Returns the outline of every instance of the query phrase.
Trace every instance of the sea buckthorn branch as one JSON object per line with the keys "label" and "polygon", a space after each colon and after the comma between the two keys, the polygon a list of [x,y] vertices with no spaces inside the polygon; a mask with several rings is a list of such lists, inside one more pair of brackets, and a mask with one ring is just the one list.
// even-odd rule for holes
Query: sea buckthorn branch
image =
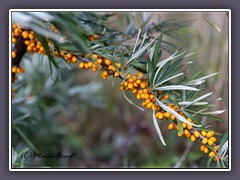
{"label": "sea buckthorn branch", "polygon": [[13,83],[16,79],[15,74],[18,73],[24,72],[24,69],[19,67],[20,62],[23,56],[27,50],[26,46],[24,44],[24,39],[21,35],[22,31],[23,31],[20,25],[13,24],[12,27],[12,43],[14,43],[14,46],[11,54],[12,58],[12,81]]}
{"label": "sea buckthorn branch", "polygon": [[[171,66],[173,67],[177,66],[183,58],[172,63],[169,61],[180,56],[174,56],[167,60],[158,62],[160,57],[158,53],[160,53],[160,39],[155,46],[147,46],[155,54],[146,62],[156,61],[151,64],[147,64],[146,68],[149,73],[152,67],[155,69],[152,73],[152,77],[141,72],[132,73],[130,69],[133,63],[139,63],[138,57],[122,68],[121,63],[114,59],[112,60],[98,54],[94,53],[92,55],[75,53],[70,52],[62,49],[53,51],[53,55],[59,58],[63,58],[68,63],[78,64],[78,68],[86,70],[91,69],[94,73],[98,70],[102,72],[101,76],[105,81],[109,75],[123,80],[120,86],[120,90],[125,91],[130,91],[135,95],[137,100],[143,100],[142,105],[147,109],[152,109],[157,119],[164,121],[168,119],[173,121],[168,126],[168,130],[174,129],[178,130],[178,136],[183,137],[181,136],[189,137],[193,143],[197,139],[202,142],[201,151],[209,155],[209,157],[214,157],[215,162],[219,159],[218,154],[219,145],[215,144],[216,140],[214,131],[208,131],[210,132],[202,131],[200,132],[193,126],[198,125],[183,112],[181,107],[173,104],[175,104],[171,97],[171,90],[179,94],[179,92],[185,88],[185,90],[196,90],[193,88],[180,86],[182,89],[166,89],[169,85],[170,82],[164,82],[163,86],[155,85],[164,79],[160,77],[163,76],[163,72],[168,75],[164,78],[174,75],[170,72]],[[40,41],[36,37],[34,31],[20,31],[17,37],[21,39],[22,46],[26,49],[22,55],[26,52],[32,54],[36,52],[39,54],[46,54],[45,50]],[[90,36],[88,40],[93,41],[100,36]],[[170,69],[164,69],[165,67],[163,63],[166,63]],[[154,82],[153,78],[158,79],[156,84],[151,84]],[[17,57],[12,52],[12,57],[13,59]],[[20,41],[12,39],[16,43]],[[49,40],[48,45],[52,45]],[[209,154],[209,149],[213,150]],[[14,68],[11,72],[15,73]],[[154,56],[155,60],[151,60]],[[161,106],[162,102],[165,106]],[[20,62],[18,59],[18,66]],[[151,82],[149,78],[152,78]],[[165,85],[165,89],[162,88]],[[179,128],[180,125],[183,128]],[[159,77],[156,76],[158,73]]]}

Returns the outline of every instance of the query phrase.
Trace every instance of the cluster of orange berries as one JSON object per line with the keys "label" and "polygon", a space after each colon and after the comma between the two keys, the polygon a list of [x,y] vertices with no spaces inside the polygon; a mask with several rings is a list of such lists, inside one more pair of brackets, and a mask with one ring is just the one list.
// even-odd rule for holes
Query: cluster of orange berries
{"label": "cluster of orange berries", "polygon": [[[41,54],[45,54],[45,50],[41,43],[37,38],[34,32],[33,31],[27,32],[29,31],[24,31],[23,30],[22,35],[25,40],[25,42],[24,42],[27,47],[27,51],[31,54],[35,53],[35,52],[39,54],[39,55]],[[52,45],[51,44],[48,40],[48,46]]]}
{"label": "cluster of orange berries", "polygon": [[68,52],[60,51],[58,52],[56,49],[54,52],[54,55],[58,58],[62,57],[67,63],[71,63],[76,64],[78,60],[78,57],[77,56],[73,54]]}
{"label": "cluster of orange berries", "polygon": [[[193,126],[187,123],[183,122],[182,125],[183,129],[183,133],[178,132],[178,136],[180,137],[184,136],[190,138],[191,141],[193,142],[197,141],[195,140],[200,137],[200,132],[194,129]],[[179,130],[178,124],[177,126],[175,122],[174,123],[170,123],[168,126],[169,131],[170,130],[174,129]],[[186,118],[184,114],[182,113],[184,112],[179,112],[179,115],[183,116],[187,121],[194,124],[192,120],[190,118]],[[175,120],[175,117],[174,119],[170,118],[173,120]]]}
{"label": "cluster of orange berries", "polygon": [[145,100],[142,102],[142,106],[144,106],[148,109],[160,110],[160,107],[157,105],[155,105],[155,100],[156,102],[154,95],[150,92],[148,87],[148,83],[144,77],[144,75],[140,72],[135,75],[127,74],[126,79],[125,77],[124,82],[121,83],[120,90],[128,90],[132,92],[132,93],[136,95],[136,99],[141,100]]}
{"label": "cluster of orange berries", "polygon": [[22,67],[13,66],[12,69],[12,73],[18,73],[16,74],[22,73],[26,72],[25,71]]}
{"label": "cluster of orange berries", "polygon": [[[97,71],[98,70],[104,69],[102,73],[101,72],[101,77],[105,80],[108,78],[106,77],[113,75],[115,77],[119,77],[120,75],[118,71],[116,69],[112,63],[112,61],[106,58],[96,54],[93,54],[91,58],[94,61],[92,62],[90,61],[86,62],[84,61],[80,62],[79,67],[79,69],[83,69],[87,70],[91,68],[93,72]],[[119,71],[121,67],[120,63],[115,63],[115,64]],[[87,54],[86,56],[85,54],[85,58],[88,59],[91,57]]]}
{"label": "cluster of orange berries", "polygon": [[217,155],[217,153],[219,146],[215,144],[216,140],[216,137],[214,137],[214,133],[215,135],[214,131],[210,131],[206,132],[207,131],[201,131],[201,134],[203,138],[202,140],[202,144],[203,144],[200,148],[200,150],[207,154],[209,151],[208,147],[204,146],[205,145],[213,146],[215,150],[216,151],[212,151],[209,153],[209,157],[215,156],[214,158],[215,162],[218,158]]}
{"label": "cluster of orange berries", "polygon": [[[156,118],[158,118],[160,120],[166,120],[168,118],[172,119],[170,120],[175,120],[176,118],[174,115],[166,111],[160,111],[156,113]],[[177,107],[178,106],[172,105],[168,105],[168,107],[176,111]],[[169,95],[167,94],[166,93],[163,97],[163,98],[160,99],[165,100],[169,99]]]}
{"label": "cluster of orange berries", "polygon": [[[39,53],[37,54],[41,54],[45,53],[45,51],[41,43],[37,38],[34,32],[32,31],[22,29],[21,25],[12,24],[12,43],[16,43],[18,37],[21,36],[26,40],[24,42],[27,47],[27,51],[31,54],[33,54],[35,52]],[[16,57],[16,53],[14,50],[12,53],[12,58],[14,58]],[[50,42],[48,42],[48,45],[50,45]]]}
{"label": "cluster of orange berries", "polygon": [[118,68],[116,69],[114,66],[111,60],[110,60],[106,58],[102,58],[102,62],[101,63],[101,58],[97,60],[98,62],[96,63],[100,63],[100,64],[102,67],[103,68],[106,70],[101,73],[101,77],[105,80],[108,78],[106,77],[113,75],[115,77],[119,77],[120,75],[118,71],[117,70],[117,69],[120,70],[121,68],[121,67],[120,63],[116,62],[118,63],[115,63],[115,66]]}
{"label": "cluster of orange berries", "polygon": [[[176,117],[172,114],[166,111],[162,110],[159,106],[155,104],[155,99],[154,95],[150,92],[149,91],[148,85],[145,79],[143,79],[143,73],[139,73],[135,75],[128,74],[126,77],[125,81],[121,83],[120,90],[128,90],[132,91],[133,94],[135,94],[137,99],[140,100],[145,100],[142,102],[142,106],[144,106],[148,109],[152,108],[152,109],[158,111],[155,115],[157,119],[161,120],[165,120],[168,118],[172,120],[173,122],[168,125],[168,129],[170,130],[175,129],[175,130],[179,130],[178,124],[176,122]],[[214,147],[215,151],[211,151],[209,154],[209,157],[215,156],[213,161],[217,161],[217,151],[219,146],[215,146],[216,139],[214,136],[214,131],[208,131],[210,132],[203,131],[199,132],[199,131],[194,129],[193,126],[187,123],[183,122],[182,125],[183,129],[183,133],[178,132],[178,136],[180,137],[185,136],[189,138],[193,142],[195,142],[197,138],[203,139],[202,140],[203,144],[207,144]],[[167,106],[175,111],[179,111],[179,116],[180,115],[184,117],[189,122],[193,124],[194,124],[193,120],[190,120],[192,119],[186,117],[183,112],[178,110],[176,105],[169,105]],[[200,150],[204,152],[204,153],[208,153],[209,151],[208,147],[202,145]],[[161,99],[161,100],[165,100],[169,99],[169,95],[166,93]],[[162,92],[157,93],[160,95],[161,93]]]}
{"label": "cluster of orange berries", "polygon": [[[208,152],[209,154],[209,157],[215,156],[213,161],[217,161],[218,157],[217,156],[217,151],[219,147],[220,146],[215,145],[216,139],[214,136],[214,131],[208,131],[210,132],[203,131],[199,132],[199,131],[194,129],[191,125],[184,122],[182,124],[183,129],[183,133],[182,135],[179,131],[178,134],[179,138],[180,137],[184,136],[190,138],[191,142],[195,142],[197,138],[199,138],[203,140],[201,141],[203,145],[201,145],[200,150],[207,154]],[[179,130],[178,125],[175,123],[171,123],[168,125],[168,129],[170,130],[175,129],[175,130]],[[204,145],[208,145],[211,146],[216,150],[209,153],[209,149],[207,146]],[[194,124],[194,123],[190,118],[186,118],[189,122]],[[184,116],[182,112],[178,113],[183,116]]]}
{"label": "cluster of orange berries", "polygon": [[[12,73],[17,74],[23,73],[26,71],[21,67],[13,66],[12,69]],[[17,79],[17,77],[15,76],[13,77],[12,78],[12,83],[16,81]]]}
{"label": "cluster of orange berries", "polygon": [[17,39],[21,34],[22,33],[22,29],[21,25],[17,24],[12,24],[12,40],[11,38],[12,42],[12,43],[16,43]]}

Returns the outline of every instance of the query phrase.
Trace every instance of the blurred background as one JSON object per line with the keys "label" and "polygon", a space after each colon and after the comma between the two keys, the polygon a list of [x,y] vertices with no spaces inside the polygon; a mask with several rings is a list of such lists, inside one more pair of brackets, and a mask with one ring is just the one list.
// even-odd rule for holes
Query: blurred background
{"label": "blurred background", "polygon": [[[176,131],[168,131],[166,123],[160,122],[162,132],[167,146],[163,146],[157,135],[152,123],[151,111],[140,111],[125,100],[119,88],[120,80],[109,78],[103,82],[99,72],[78,70],[77,66],[67,64],[59,60],[60,68],[58,73],[54,68],[51,76],[49,65],[45,58],[37,55],[25,55],[20,65],[25,69],[25,74],[19,75],[19,79],[13,86],[16,90],[16,95],[12,102],[12,148],[18,153],[24,150],[40,152],[44,154],[53,154],[57,153],[68,154],[77,153],[77,158],[64,159],[38,158],[31,159],[26,158],[23,163],[18,157],[15,162],[20,161],[24,167],[54,167],[61,168],[65,167],[86,168],[118,167],[123,168],[171,168],[175,167],[186,168],[204,168],[208,159],[200,150],[200,142],[192,143],[186,138],[179,138]],[[202,88],[207,92],[215,91],[211,101],[216,105],[215,109],[226,109],[226,111],[217,117],[224,118],[224,122],[220,122],[211,120],[206,122],[217,132],[224,133],[228,128],[228,71],[229,65],[228,52],[228,18],[225,12],[206,12],[207,16],[221,29],[220,33],[205,20],[200,12],[154,12],[149,23],[155,23],[159,21],[192,21],[191,26],[182,28],[176,32],[175,37],[164,36],[164,39],[183,49],[187,48],[188,53],[193,52],[197,54],[189,58],[194,62],[190,67],[189,76],[201,70],[201,76],[220,71],[220,74],[207,80]],[[115,16],[109,19],[110,26],[118,28],[122,31],[127,31],[127,22],[126,15],[133,17],[133,13],[117,12]],[[142,13],[134,13],[133,21],[136,29],[141,22]],[[221,101],[213,100],[222,97]],[[129,95],[134,102],[135,97]],[[165,58],[170,54],[164,53]],[[222,140],[220,135],[217,140]]]}

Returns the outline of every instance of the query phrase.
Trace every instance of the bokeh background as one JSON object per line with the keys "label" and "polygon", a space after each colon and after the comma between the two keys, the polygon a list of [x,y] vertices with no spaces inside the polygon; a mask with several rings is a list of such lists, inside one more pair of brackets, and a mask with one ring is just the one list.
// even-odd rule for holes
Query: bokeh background
{"label": "bokeh background", "polygon": [[[63,159],[40,158],[17,160],[25,167],[49,167],[100,168],[104,167],[137,168],[171,168],[175,167],[186,168],[204,168],[208,159],[199,149],[200,142],[192,143],[186,138],[179,138],[176,131],[168,131],[166,123],[160,122],[162,132],[167,146],[163,146],[156,133],[152,123],[151,111],[140,111],[125,100],[119,88],[120,80],[108,78],[105,82],[101,79],[100,73],[88,71],[79,71],[76,66],[60,64],[60,72],[54,72],[51,77],[49,65],[45,57],[25,55],[21,63],[26,72],[19,76],[19,81],[14,84],[16,95],[12,102],[12,148],[18,153],[28,147],[28,151],[36,150],[44,154],[53,154],[57,153],[68,154],[77,153],[77,158]],[[216,132],[224,133],[228,128],[228,73],[229,65],[228,52],[228,18],[225,12],[206,12],[207,16],[221,29],[220,33],[205,20],[200,12],[154,12],[149,23],[170,20],[179,21],[192,20],[191,25],[178,30],[173,38],[166,36],[163,38],[183,49],[187,48],[187,52],[196,52],[189,59],[194,62],[189,69],[189,76],[201,70],[202,76],[215,72],[220,72],[220,74],[207,80],[203,89],[207,92],[215,91],[210,101],[216,105],[215,109],[227,109],[223,114],[217,116],[225,120],[221,122],[211,120],[207,122]],[[118,12],[109,20],[110,26],[117,28],[121,25],[119,30],[123,31],[127,29],[126,14],[132,17],[132,13]],[[134,24],[137,29],[141,21],[141,13],[134,13]],[[169,53],[164,53],[164,57],[168,57]],[[214,100],[222,97],[221,101]]]}

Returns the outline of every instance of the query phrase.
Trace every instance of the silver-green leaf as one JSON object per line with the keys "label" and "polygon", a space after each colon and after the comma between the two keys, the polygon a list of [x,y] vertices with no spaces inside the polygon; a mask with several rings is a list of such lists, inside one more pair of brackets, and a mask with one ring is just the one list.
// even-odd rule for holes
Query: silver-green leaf
{"label": "silver-green leaf", "polygon": [[157,133],[160,139],[164,146],[166,146],[165,142],[163,137],[159,126],[157,120],[155,116],[155,112],[153,109],[153,123]]}

